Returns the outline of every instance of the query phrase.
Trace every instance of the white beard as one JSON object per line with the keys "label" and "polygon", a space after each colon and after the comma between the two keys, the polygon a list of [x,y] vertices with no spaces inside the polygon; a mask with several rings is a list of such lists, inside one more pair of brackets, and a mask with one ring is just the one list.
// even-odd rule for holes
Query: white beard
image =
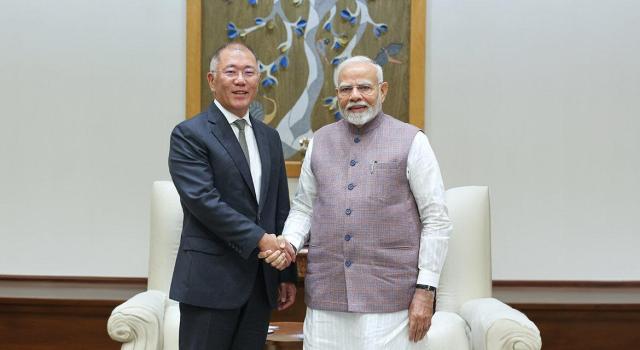
{"label": "white beard", "polygon": [[[365,102],[348,103],[344,109],[339,106],[340,111],[346,121],[354,125],[359,127],[364,125],[373,119],[380,112],[382,107],[382,103],[381,98],[376,99],[375,107],[370,105]],[[366,106],[367,110],[357,113],[349,112],[348,109],[354,106]]]}

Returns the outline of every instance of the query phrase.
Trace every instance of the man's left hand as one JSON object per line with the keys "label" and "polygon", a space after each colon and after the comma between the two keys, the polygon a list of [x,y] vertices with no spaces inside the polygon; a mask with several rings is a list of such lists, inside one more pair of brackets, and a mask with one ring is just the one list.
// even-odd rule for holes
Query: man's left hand
{"label": "man's left hand", "polygon": [[296,291],[296,287],[294,283],[290,282],[284,282],[280,283],[278,292],[278,308],[277,306],[278,311],[284,310],[291,306],[295,301]]}
{"label": "man's left hand", "polygon": [[416,289],[409,308],[409,339],[413,342],[417,342],[423,339],[430,327],[433,313],[434,292],[421,289]]}

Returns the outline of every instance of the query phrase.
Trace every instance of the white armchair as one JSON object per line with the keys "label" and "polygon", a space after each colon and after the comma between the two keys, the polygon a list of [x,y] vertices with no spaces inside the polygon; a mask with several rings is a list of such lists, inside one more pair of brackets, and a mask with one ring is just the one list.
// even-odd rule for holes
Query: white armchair
{"label": "white armchair", "polygon": [[[448,209],[455,229],[449,244],[449,251],[440,282],[436,311],[428,336],[427,349],[470,350],[532,350],[541,348],[541,341],[538,329],[524,314],[491,297],[490,219],[488,189],[484,187],[462,187],[447,190]],[[151,211],[151,224],[148,290],[133,297],[114,309],[108,322],[108,332],[112,339],[123,343],[122,349],[178,349],[179,308],[176,302],[168,299],[169,288],[182,228],[182,212],[178,195],[172,183],[167,180],[153,183]]]}
{"label": "white armchair", "polygon": [[170,285],[181,235],[183,214],[178,194],[172,182],[168,181],[158,181],[153,184],[151,200],[151,213],[149,267],[147,291],[137,294],[114,309],[108,321],[107,330],[112,339],[122,343],[122,350],[143,350],[178,349],[179,311],[178,303],[168,298]]}
{"label": "white armchair", "polygon": [[492,297],[490,206],[488,188],[481,186],[467,186],[447,190],[446,197],[449,214],[453,224],[453,232],[449,242],[449,248],[438,290],[436,310],[432,322],[432,326],[428,333],[428,349],[433,350],[445,349],[450,350],[464,349],[483,350],[532,350],[541,348],[541,340],[538,328],[525,315]]}

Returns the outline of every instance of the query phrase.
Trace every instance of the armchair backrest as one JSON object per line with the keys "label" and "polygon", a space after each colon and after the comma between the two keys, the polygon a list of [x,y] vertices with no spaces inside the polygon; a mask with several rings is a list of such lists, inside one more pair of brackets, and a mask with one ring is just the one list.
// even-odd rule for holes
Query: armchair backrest
{"label": "armchair backrest", "polygon": [[174,267],[179,245],[183,222],[183,213],[178,193],[171,181],[157,181],[153,183],[151,198],[151,212],[149,265],[148,278],[148,289],[160,290],[164,292],[168,295]]}
{"label": "armchair backrest", "polygon": [[454,188],[446,190],[446,199],[450,217],[453,225],[453,230],[449,243],[448,253],[441,276],[438,291],[436,310],[441,311],[448,311],[458,313],[462,304],[471,299],[490,297],[492,292],[491,257],[491,239],[489,194],[488,187],[482,186],[467,186]]}

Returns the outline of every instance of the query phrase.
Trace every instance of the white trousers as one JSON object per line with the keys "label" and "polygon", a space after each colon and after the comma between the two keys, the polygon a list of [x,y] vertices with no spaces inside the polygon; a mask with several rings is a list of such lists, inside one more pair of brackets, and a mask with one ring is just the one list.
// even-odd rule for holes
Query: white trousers
{"label": "white trousers", "polygon": [[426,336],[419,343],[414,343],[409,340],[409,327],[408,310],[389,313],[356,313],[315,310],[308,307],[304,323],[304,350],[410,350],[427,349]]}

